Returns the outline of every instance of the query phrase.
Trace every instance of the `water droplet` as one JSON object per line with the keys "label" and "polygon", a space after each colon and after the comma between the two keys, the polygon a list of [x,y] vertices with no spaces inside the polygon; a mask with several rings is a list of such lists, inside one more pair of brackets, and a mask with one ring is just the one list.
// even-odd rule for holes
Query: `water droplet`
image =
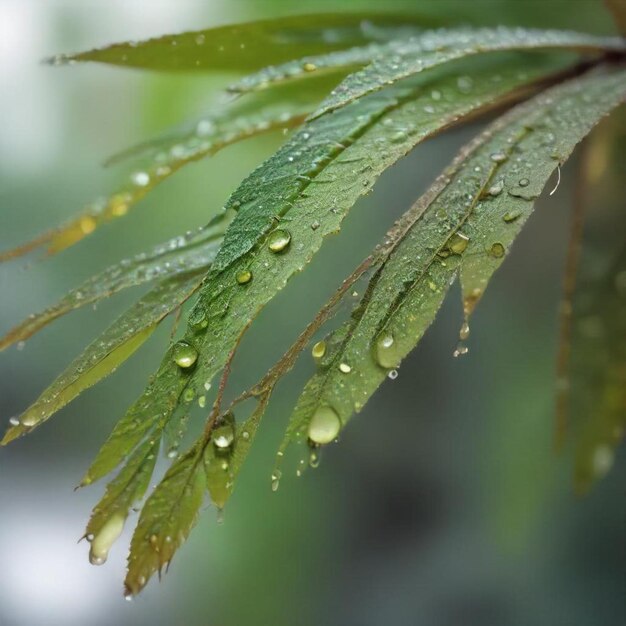
{"label": "water droplet", "polygon": [[311,223],[311,229],[315,231],[316,230],[320,227],[320,222],[316,220]]}
{"label": "water droplet", "polygon": [[316,468],[318,467],[320,462],[320,458],[319,453],[315,450],[311,450],[309,457],[309,466],[312,468]]}
{"label": "water droplet", "polygon": [[326,351],[326,342],[323,340],[314,344],[311,352],[314,359],[321,359],[325,355]]}
{"label": "water droplet", "polygon": [[282,229],[278,229],[269,234],[268,241],[268,247],[271,252],[276,253],[280,253],[285,251],[288,247],[290,245],[291,237],[290,233],[287,231]]}
{"label": "water droplet", "polygon": [[302,66],[303,70],[307,72],[311,72],[316,71],[317,67],[314,63],[310,62],[304,62]]}
{"label": "water droplet", "polygon": [[282,475],[281,471],[277,469],[275,469],[271,476],[271,488],[274,493],[278,490],[280,484],[280,480]]}
{"label": "water droplet", "polygon": [[490,255],[495,258],[502,258],[505,254],[505,249],[502,243],[498,242],[494,242],[491,246],[489,250]]}
{"label": "water droplet", "polygon": [[249,283],[252,279],[252,274],[250,270],[242,270],[238,272],[236,276],[236,280],[238,284],[243,285]]}
{"label": "water droplet", "polygon": [[192,402],[195,397],[195,393],[194,389],[190,388],[187,388],[183,393],[183,401],[186,402]]}
{"label": "water droplet", "polygon": [[20,423],[19,419],[15,417],[11,417],[9,420],[9,424],[12,426],[18,426]]}
{"label": "water droplet", "polygon": [[387,375],[389,379],[394,380],[398,377],[398,370],[394,369],[393,369],[389,371],[388,375]]}
{"label": "water droplet", "polygon": [[167,453],[167,457],[171,459],[173,459],[177,457],[178,455],[178,450],[176,447],[172,447]]}
{"label": "water droplet", "polygon": [[79,226],[83,234],[87,235],[91,233],[95,230],[97,225],[96,221],[93,217],[89,216],[82,216],[79,221]]}
{"label": "water droplet", "polygon": [[339,417],[335,410],[329,406],[320,406],[315,411],[309,423],[308,430],[308,436],[311,441],[317,444],[323,445],[332,442],[337,436],[341,428],[341,422]]}
{"label": "water droplet", "polygon": [[131,179],[134,184],[138,186],[143,187],[147,186],[150,182],[150,177],[147,172],[139,171],[141,172],[136,172],[132,174]]}
{"label": "water droplet", "polygon": [[184,369],[192,367],[196,362],[198,357],[198,353],[196,349],[188,343],[184,341],[178,341],[173,348],[172,356],[174,361],[179,367]]}
{"label": "water droplet", "polygon": [[503,179],[495,183],[489,187],[488,191],[489,195],[496,197],[497,196],[503,191],[504,185]]}
{"label": "water droplet", "polygon": [[188,320],[190,327],[196,332],[202,331],[208,327],[208,320],[205,311],[197,307],[190,312]]}
{"label": "water droplet", "polygon": [[448,246],[451,252],[459,255],[463,253],[467,247],[469,242],[469,237],[460,232],[455,232],[452,236],[449,241]]}
{"label": "water droplet", "polygon": [[397,347],[395,339],[392,333],[388,331],[383,331],[377,338],[375,342],[375,359],[380,366],[386,368],[395,368],[399,365],[399,360],[397,352]]}
{"label": "water droplet", "polygon": [[202,32],[195,37],[195,41],[197,45],[203,45],[205,42],[205,36]]}
{"label": "water droplet", "polygon": [[203,395],[198,398],[198,404],[200,408],[205,408],[206,404],[206,396]]}
{"label": "water droplet", "polygon": [[120,514],[114,514],[106,521],[97,534],[95,534],[90,544],[89,559],[90,563],[94,565],[100,565],[106,562],[109,551],[114,542],[118,539],[122,532],[126,518]]}
{"label": "water droplet", "polygon": [[241,435],[244,440],[248,441],[250,438],[250,434],[248,431],[244,430]]}
{"label": "water droplet", "polygon": [[457,86],[460,92],[464,93],[468,93],[472,90],[473,84],[473,80],[468,76],[462,76],[457,79]]}
{"label": "water droplet", "polygon": [[612,449],[606,445],[599,445],[594,451],[592,459],[592,466],[595,476],[599,478],[604,477],[610,470],[614,461],[614,454]]}
{"label": "water droplet", "polygon": [[201,137],[205,137],[211,135],[215,130],[215,125],[210,119],[204,119],[199,121],[196,127],[196,134]]}
{"label": "water droplet", "polygon": [[490,157],[491,160],[496,163],[502,163],[506,161],[508,157],[507,157],[506,153],[499,151],[491,154]]}
{"label": "water droplet", "polygon": [[221,450],[226,450],[232,445],[235,435],[235,430],[232,422],[225,422],[215,428],[212,435],[212,440],[215,447]]}
{"label": "water droplet", "polygon": [[459,331],[459,338],[463,341],[468,339],[470,335],[470,329],[468,321],[464,321]]}
{"label": "water droplet", "polygon": [[511,212],[508,212],[503,215],[503,220],[507,223],[511,223],[515,221],[521,216],[521,212],[519,211],[515,211]]}
{"label": "water droplet", "polygon": [[342,362],[343,363],[340,363],[338,367],[341,372],[346,374],[351,372],[352,369],[351,366],[346,363]]}
{"label": "water droplet", "polygon": [[460,356],[466,355],[469,351],[469,349],[463,342],[459,342],[453,354],[454,357],[457,358]]}
{"label": "water droplet", "polygon": [[528,178],[523,178],[518,181],[518,185],[521,187],[525,187],[529,185],[530,182]]}

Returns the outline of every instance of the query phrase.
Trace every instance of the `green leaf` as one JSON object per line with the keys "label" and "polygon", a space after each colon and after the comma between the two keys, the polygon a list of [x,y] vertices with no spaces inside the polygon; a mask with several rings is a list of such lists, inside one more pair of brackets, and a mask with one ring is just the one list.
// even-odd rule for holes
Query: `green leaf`
{"label": "green leaf", "polygon": [[346,73],[350,70],[366,65],[377,57],[389,52],[391,45],[373,43],[366,46],[357,47],[313,56],[308,56],[274,66],[268,66],[229,85],[228,89],[229,93],[243,94],[265,89],[278,85],[295,81],[299,79],[341,72]]}
{"label": "green leaf", "polygon": [[103,564],[106,560],[110,547],[120,534],[131,507],[143,497],[149,485],[156,461],[156,456],[159,450],[159,440],[149,438],[140,445],[130,458],[125,466],[108,486],[104,496],[94,508],[86,529],[85,536],[91,544],[90,551],[90,563],[98,565]]}
{"label": "green leaf", "polygon": [[[359,412],[371,395],[417,343],[434,318],[450,285],[460,272],[463,285],[466,316],[472,311],[492,274],[502,262],[506,252],[532,211],[535,200],[557,167],[601,118],[626,99],[626,72],[619,71],[611,74],[598,74],[571,81],[547,91],[503,116],[459,154],[455,162],[426,195],[420,199],[390,235],[389,251],[352,317],[339,331],[338,345],[331,350],[297,402],[282,449],[291,441],[316,440],[315,424],[335,416],[343,428],[355,411]],[[467,322],[459,333],[464,341],[470,333]],[[467,351],[461,345],[456,354]]]}
{"label": "green leaf", "polygon": [[[454,60],[488,52],[515,50],[555,49],[601,53],[605,51],[625,51],[624,41],[619,38],[595,37],[590,35],[563,31],[549,31],[499,27],[494,29],[490,28],[429,31],[408,41],[394,42],[389,45],[392,52],[374,60],[367,68],[353,74],[333,91],[313,116],[317,117],[400,80]],[[472,89],[471,76],[466,76],[460,86],[466,89]]]}
{"label": "green leaf", "polygon": [[[378,175],[422,140],[470,112],[495,105],[508,97],[515,88],[526,87],[543,72],[535,68],[520,76],[521,60],[513,61],[494,81],[492,65],[476,75],[477,88],[470,94],[459,92],[456,73],[444,73],[428,80],[421,77],[414,82],[396,86],[325,118],[308,123],[279,151],[242,183],[226,205],[239,209],[190,316],[185,340],[197,350],[199,356],[193,370],[181,373],[168,352],[153,382],[131,411],[141,423],[163,410],[171,412],[179,405],[183,390],[196,396],[203,394],[204,387],[224,365],[245,329],[263,306],[282,288],[290,276],[303,268],[320,246],[324,237],[336,231],[347,211],[359,197],[368,191]],[[267,234],[277,222],[280,231],[288,229],[292,242],[280,253],[271,252],[267,244],[278,233]],[[251,279],[243,284],[240,278],[245,275]]]}
{"label": "green leaf", "polygon": [[112,162],[120,161],[130,156],[141,157],[132,163],[133,169],[125,176],[126,180],[111,193],[90,204],[79,214],[60,226],[43,233],[32,240],[14,248],[0,253],[0,262],[9,260],[43,247],[49,255],[55,254],[77,243],[103,225],[123,216],[158,185],[177,173],[181,168],[214,154],[230,145],[258,135],[281,129],[287,129],[300,125],[306,116],[321,99],[320,87],[326,91],[327,82],[320,81],[313,87],[300,95],[294,88],[276,90],[253,100],[242,106],[216,107],[216,111],[211,113],[199,120],[191,127],[184,127],[170,132],[168,136],[130,149],[112,158]]}
{"label": "green leaf", "polygon": [[143,507],[137,527],[132,538],[128,564],[128,571],[125,582],[126,595],[132,597],[142,589],[153,574],[169,564],[176,550],[185,540],[196,521],[199,509],[202,503],[205,486],[205,475],[202,460],[204,447],[195,447],[175,462],[150,496]]}
{"label": "green leaf", "polygon": [[34,429],[88,388],[94,385],[114,371],[122,363],[127,360],[152,333],[161,320],[187,300],[199,286],[207,267],[191,272],[171,277],[160,283],[119,318],[99,337],[86,348],[19,418],[19,423],[8,429],[1,443],[4,445],[16,438]]}
{"label": "green leaf", "polygon": [[410,29],[409,24],[426,24],[426,20],[412,15],[331,13],[326,14],[300,15],[218,27],[157,38],[139,42],[126,42],[80,53],[54,56],[47,61],[55,65],[91,61],[121,66],[163,71],[209,71],[219,70],[232,71],[253,70],[266,65],[279,63],[304,55],[313,55],[379,40],[386,40]]}
{"label": "green leaf", "polygon": [[78,308],[95,303],[124,289],[140,285],[159,279],[163,279],[201,268],[207,268],[214,259],[220,245],[225,224],[231,216],[225,215],[226,220],[211,227],[199,229],[195,232],[174,238],[153,248],[148,254],[142,253],[131,259],[124,260],[91,277],[77,288],[71,291],[55,304],[41,312],[30,316],[0,339],[0,351],[11,345],[28,338],[56,319]]}

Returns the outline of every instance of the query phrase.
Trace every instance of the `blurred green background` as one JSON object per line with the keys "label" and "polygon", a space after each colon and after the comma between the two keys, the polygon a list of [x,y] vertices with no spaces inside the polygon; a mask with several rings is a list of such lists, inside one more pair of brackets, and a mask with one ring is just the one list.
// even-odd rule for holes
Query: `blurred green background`
{"label": "blurred green background", "polygon": [[[334,626],[414,625],[453,626],[617,626],[626,623],[625,605],[623,452],[610,475],[584,500],[572,495],[569,457],[552,455],[552,411],[558,303],[575,169],[574,161],[566,166],[557,195],[543,197],[504,268],[497,274],[473,321],[469,355],[452,359],[461,315],[458,292],[453,291],[430,331],[401,369],[399,378],[385,384],[336,445],[325,451],[320,468],[300,479],[285,477],[277,494],[269,489],[273,455],[292,406],[313,365],[305,357],[278,389],[222,525],[208,509],[162,583],[153,582],[132,604],[121,599],[125,554],[131,523],[103,568],[88,565],[86,543],[75,543],[103,486],[71,491],[118,417],[139,392],[168,340],[165,327],[118,372],[28,437],[0,451],[0,625],[7,626],[89,625]],[[76,212],[83,204],[109,189],[120,176],[99,166],[107,155],[203,112],[228,77],[159,75],[95,66],[52,68],[38,64],[45,55],[267,16],[318,11],[403,8],[458,21],[575,28],[612,33],[611,23],[599,0],[495,0],[419,2],[184,0],[0,0],[0,250],[16,244]],[[278,135],[239,144],[211,159],[184,169],[129,215],[46,263],[18,261],[0,266],[0,331],[4,331],[110,262],[208,221],[243,177],[284,140]],[[235,386],[252,382],[276,359],[348,272],[478,128],[478,124],[428,142],[383,176],[372,194],[355,206],[340,236],[329,241],[306,273],[296,278],[262,314],[236,360]],[[0,358],[0,413],[6,420],[26,407],[72,357],[137,296],[133,292],[69,316]]]}

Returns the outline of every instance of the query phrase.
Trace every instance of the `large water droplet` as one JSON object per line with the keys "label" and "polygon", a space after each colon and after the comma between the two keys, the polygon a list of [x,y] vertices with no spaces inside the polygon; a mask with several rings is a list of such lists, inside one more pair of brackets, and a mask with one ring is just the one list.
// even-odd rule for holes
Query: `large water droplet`
{"label": "large water droplet", "polygon": [[448,248],[454,253],[459,255],[463,253],[467,247],[469,242],[469,237],[459,232],[455,232],[452,236],[449,241]]}
{"label": "large water droplet", "polygon": [[174,361],[179,367],[184,369],[192,367],[196,362],[198,357],[198,353],[196,349],[188,343],[184,341],[178,341],[173,348],[172,356]]}
{"label": "large water droplet", "polygon": [[268,247],[271,252],[276,253],[280,253],[285,251],[288,247],[290,245],[291,237],[290,233],[286,230],[278,229],[269,234],[268,241]]}
{"label": "large water droplet", "polygon": [[326,341],[322,340],[313,345],[311,353],[314,359],[322,359],[326,352]]}
{"label": "large water droplet", "polygon": [[505,249],[502,243],[498,242],[494,242],[491,246],[489,250],[490,255],[495,258],[502,258],[505,254]]}
{"label": "large water droplet", "polygon": [[233,412],[227,412],[223,417],[221,422],[213,429],[212,440],[215,447],[222,451],[228,450],[233,443],[235,436],[235,420]]}
{"label": "large water droplet", "polygon": [[397,344],[392,333],[388,331],[383,331],[377,338],[375,342],[375,358],[377,362],[381,367],[393,369],[399,365],[399,357],[397,351]]}
{"label": "large water droplet", "polygon": [[338,435],[341,428],[341,422],[339,417],[335,410],[329,406],[322,406],[317,408],[309,423],[308,430],[308,436],[311,441],[317,444],[323,445],[332,442]]}
{"label": "large water droplet", "polygon": [[236,280],[238,284],[243,285],[249,283],[252,279],[252,275],[251,271],[246,269],[247,270],[242,270],[238,272],[236,276]]}
{"label": "large water droplet", "polygon": [[114,542],[118,539],[122,532],[126,518],[120,514],[115,514],[108,519],[97,534],[93,538],[90,544],[89,559],[90,563],[94,565],[100,565],[106,562],[109,551]]}

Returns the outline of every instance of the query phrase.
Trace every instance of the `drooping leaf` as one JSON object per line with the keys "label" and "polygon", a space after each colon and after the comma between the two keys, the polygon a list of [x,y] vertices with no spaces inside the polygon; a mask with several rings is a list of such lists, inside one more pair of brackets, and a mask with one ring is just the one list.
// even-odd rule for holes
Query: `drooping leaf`
{"label": "drooping leaf", "polygon": [[257,69],[265,65],[281,63],[302,55],[314,55],[380,40],[384,41],[406,31],[414,31],[410,24],[432,25],[433,21],[410,15],[378,14],[321,13],[310,15],[300,15],[218,27],[157,38],[139,42],[127,42],[75,54],[58,55],[50,58],[49,62],[55,65],[91,61],[129,67],[163,71],[245,71]]}
{"label": "drooping leaf", "polygon": [[163,281],[141,299],[119,318],[99,337],[86,348],[19,418],[19,422],[8,429],[1,444],[4,445],[38,426],[88,388],[94,385],[111,373],[134,353],[148,338],[163,319],[188,299],[199,286],[207,267],[202,267],[198,270],[173,276]]}
{"label": "drooping leaf", "polygon": [[111,545],[119,536],[132,506],[143,497],[149,485],[156,461],[156,456],[159,450],[159,440],[147,438],[135,451],[126,464],[113,481],[108,485],[104,496],[94,508],[85,532],[85,536],[91,544],[90,549],[90,563],[98,565],[103,564],[106,560]]}
{"label": "drooping leaf", "polygon": [[[479,29],[445,29],[430,31],[408,40],[390,44],[394,54],[387,54],[374,60],[369,66],[353,74],[333,90],[314,115],[316,117],[345,105],[352,101],[383,88],[399,80],[454,60],[488,52],[511,50],[555,49],[600,53],[607,51],[624,51],[624,41],[620,38],[599,37],[573,32],[499,27]],[[471,78],[466,76],[465,87],[471,89]]]}
{"label": "drooping leaf", "polygon": [[[531,213],[535,200],[559,164],[567,158],[575,146],[601,118],[626,99],[626,74],[623,70],[610,74],[593,75],[568,82],[545,92],[502,117],[458,156],[451,167],[425,196],[416,203],[394,232],[397,239],[388,257],[370,283],[361,303],[345,326],[338,331],[344,339],[333,346],[298,401],[282,449],[292,440],[327,443],[318,439],[317,428],[334,421],[338,431],[344,427],[354,412],[360,410],[371,395],[416,344],[434,318],[450,285],[460,272],[463,284],[466,316],[471,312],[492,274],[502,262],[513,240]],[[469,326],[465,323],[460,333],[462,340],[467,340]]]}
{"label": "drooping leaf", "polygon": [[[346,212],[358,198],[369,189],[377,176],[421,140],[470,112],[494,105],[511,96],[511,91],[528,85],[543,72],[537,69],[521,76],[517,59],[494,80],[491,66],[476,75],[476,87],[471,94],[458,89],[456,73],[444,73],[427,81],[420,79],[377,94],[335,114],[308,124],[289,142],[246,180],[229,200],[228,207],[238,208],[238,215],[230,228],[189,319],[189,326],[184,340],[198,352],[198,359],[191,371],[180,372],[169,351],[154,380],[130,411],[131,418],[144,423],[162,411],[173,411],[180,403],[183,391],[200,397],[204,387],[223,366],[248,324],[294,272],[301,270],[321,244],[324,237],[337,230]],[[279,218],[279,229],[267,234]]]}
{"label": "drooping leaf", "polygon": [[163,279],[193,270],[207,267],[214,259],[221,242],[224,227],[231,215],[224,215],[225,219],[216,225],[177,237],[155,247],[147,254],[143,253],[114,265],[89,279],[46,310],[30,316],[0,339],[0,351],[17,342],[25,340],[54,320],[76,309],[99,301],[129,287],[138,286],[157,279]]}
{"label": "drooping leaf", "polygon": [[169,564],[176,550],[185,540],[196,521],[199,509],[202,503],[205,489],[205,474],[202,460],[204,448],[198,445],[174,462],[163,479],[151,494],[142,510],[138,524],[132,539],[128,563],[128,571],[125,582],[126,595],[131,597],[139,592],[153,574]]}

